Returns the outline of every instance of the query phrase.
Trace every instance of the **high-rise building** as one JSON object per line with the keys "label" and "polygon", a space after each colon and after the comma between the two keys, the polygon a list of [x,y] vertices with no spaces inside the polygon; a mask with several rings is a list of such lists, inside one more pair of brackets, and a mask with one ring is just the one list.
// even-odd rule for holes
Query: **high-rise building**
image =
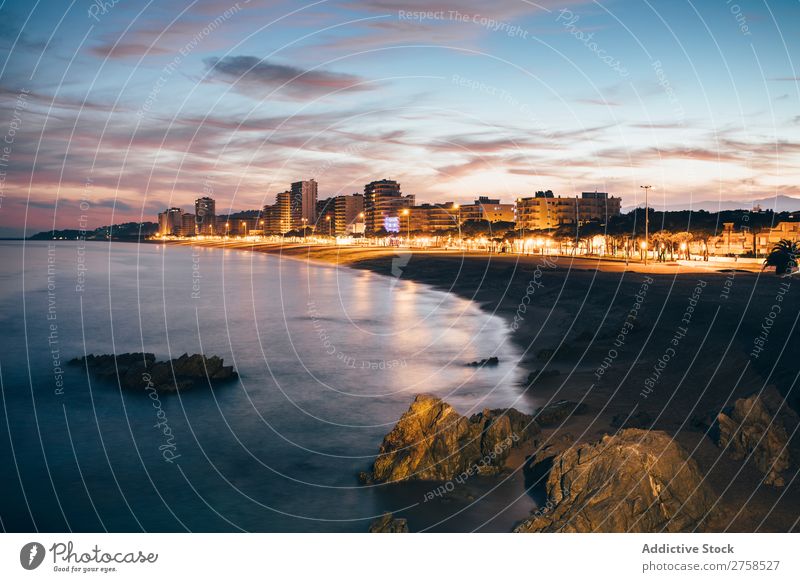
{"label": "high-rise building", "polygon": [[190,213],[183,213],[181,217],[181,223],[180,236],[187,237],[196,236],[196,218],[194,214]]}
{"label": "high-rise building", "polygon": [[400,190],[400,184],[393,180],[384,179],[379,181],[374,181],[364,186],[364,211],[366,215],[366,231],[371,234],[383,229],[389,232],[399,232],[399,220],[403,210],[409,208],[414,205],[414,195],[403,196]]}
{"label": "high-rise building", "polygon": [[462,222],[469,220],[485,220],[491,222],[503,221],[506,222],[514,222],[515,218],[514,212],[515,208],[515,204],[502,204],[499,199],[491,199],[486,196],[481,196],[472,204],[462,205],[461,208],[460,218]]}
{"label": "high-rise building", "polygon": [[209,197],[196,198],[195,206],[196,233],[202,235],[213,235],[217,233],[216,223],[215,200]]}
{"label": "high-rise building", "polygon": [[364,197],[360,194],[356,193],[348,196],[347,195],[337,196],[334,202],[334,231],[336,235],[343,235],[354,232],[358,232],[363,233],[363,228],[364,220]]}
{"label": "high-rise building", "polygon": [[275,203],[264,207],[261,220],[264,220],[263,229],[265,234],[276,235],[282,235],[292,229],[291,212],[291,191],[287,191],[277,194]]}
{"label": "high-rise building", "polygon": [[333,196],[325,199],[317,201],[315,210],[316,218],[316,223],[313,225],[316,231],[321,234],[333,234],[335,199]]}
{"label": "high-rise building", "polygon": [[555,196],[551,191],[541,192],[535,192],[534,197],[518,198],[516,206],[516,221],[518,229],[535,230],[542,230],[556,228],[562,224],[573,223],[581,224],[592,220],[607,221],[610,217],[619,215],[621,210],[621,199],[601,192],[583,193],[581,197],[567,197]]}
{"label": "high-rise building", "polygon": [[182,216],[183,212],[180,208],[172,207],[158,214],[158,231],[160,236],[174,236],[180,234],[182,223]]}
{"label": "high-rise building", "polygon": [[307,181],[300,181],[291,184],[291,206],[292,228],[296,229],[306,226],[313,226],[316,222],[316,207],[318,191],[318,186],[316,180],[312,179]]}

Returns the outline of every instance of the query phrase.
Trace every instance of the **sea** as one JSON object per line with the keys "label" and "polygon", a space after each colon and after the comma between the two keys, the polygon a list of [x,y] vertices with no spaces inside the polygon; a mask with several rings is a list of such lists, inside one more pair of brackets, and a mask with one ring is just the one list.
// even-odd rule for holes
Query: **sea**
{"label": "sea", "polygon": [[[407,519],[411,531],[508,531],[536,506],[519,471],[500,480],[475,476],[448,495],[429,495],[440,483],[365,484],[358,481],[358,473],[369,469],[383,439],[419,392],[438,395],[466,416],[488,408],[514,407],[531,413],[521,387],[520,352],[510,341],[507,323],[459,297],[403,278],[400,266],[392,277],[256,252],[175,245],[68,241],[0,241],[0,392],[3,400],[0,421],[0,528],[12,532],[366,532],[371,521],[386,511]],[[160,360],[196,353],[219,356],[239,372],[236,382],[166,394],[120,388],[116,381],[100,381],[71,360],[89,354],[119,354],[151,351]],[[465,364],[492,356],[499,357],[499,366],[476,368]]]}

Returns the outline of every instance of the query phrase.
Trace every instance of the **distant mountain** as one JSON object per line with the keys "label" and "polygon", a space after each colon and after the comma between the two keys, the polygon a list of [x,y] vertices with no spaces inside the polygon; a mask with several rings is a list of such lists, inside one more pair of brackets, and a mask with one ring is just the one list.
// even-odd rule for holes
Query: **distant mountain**
{"label": "distant mountain", "polygon": [[[779,195],[774,197],[764,198],[751,201],[717,200],[710,200],[669,204],[662,204],[649,202],[649,206],[658,211],[703,210],[710,212],[743,209],[751,209],[755,206],[759,206],[763,210],[772,210],[776,212],[789,212],[800,211],[800,199],[783,195]],[[623,207],[624,213],[631,210],[637,206]],[[638,206],[644,206],[643,200]]]}

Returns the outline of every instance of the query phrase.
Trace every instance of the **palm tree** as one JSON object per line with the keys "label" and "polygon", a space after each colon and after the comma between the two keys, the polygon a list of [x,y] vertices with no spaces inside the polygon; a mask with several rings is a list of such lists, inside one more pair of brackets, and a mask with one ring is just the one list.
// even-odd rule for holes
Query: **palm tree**
{"label": "palm tree", "polygon": [[777,275],[784,275],[792,273],[797,267],[797,260],[800,253],[800,242],[782,239],[775,244],[764,262],[764,268],[771,266],[775,267]]}

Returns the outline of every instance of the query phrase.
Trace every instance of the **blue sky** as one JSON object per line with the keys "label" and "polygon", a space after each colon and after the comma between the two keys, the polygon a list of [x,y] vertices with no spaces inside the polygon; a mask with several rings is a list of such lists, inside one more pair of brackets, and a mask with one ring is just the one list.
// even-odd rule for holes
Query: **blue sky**
{"label": "blue sky", "polygon": [[153,218],[166,205],[189,206],[204,189],[213,191],[220,209],[255,208],[269,202],[292,181],[315,177],[322,196],[361,191],[365,182],[384,177],[396,179],[420,201],[469,201],[481,194],[509,199],[547,188],[565,196],[596,188],[621,196],[626,207],[638,201],[641,183],[653,184],[656,199],[670,203],[715,199],[749,200],[782,194],[800,196],[800,84],[798,77],[800,3],[793,1],[686,2],[682,1],[537,2],[411,1],[233,2],[229,0],[79,2],[8,2],[0,4],[0,134],[13,133],[2,177],[0,236],[52,228],[75,228],[78,215],[87,214],[92,225]]}

